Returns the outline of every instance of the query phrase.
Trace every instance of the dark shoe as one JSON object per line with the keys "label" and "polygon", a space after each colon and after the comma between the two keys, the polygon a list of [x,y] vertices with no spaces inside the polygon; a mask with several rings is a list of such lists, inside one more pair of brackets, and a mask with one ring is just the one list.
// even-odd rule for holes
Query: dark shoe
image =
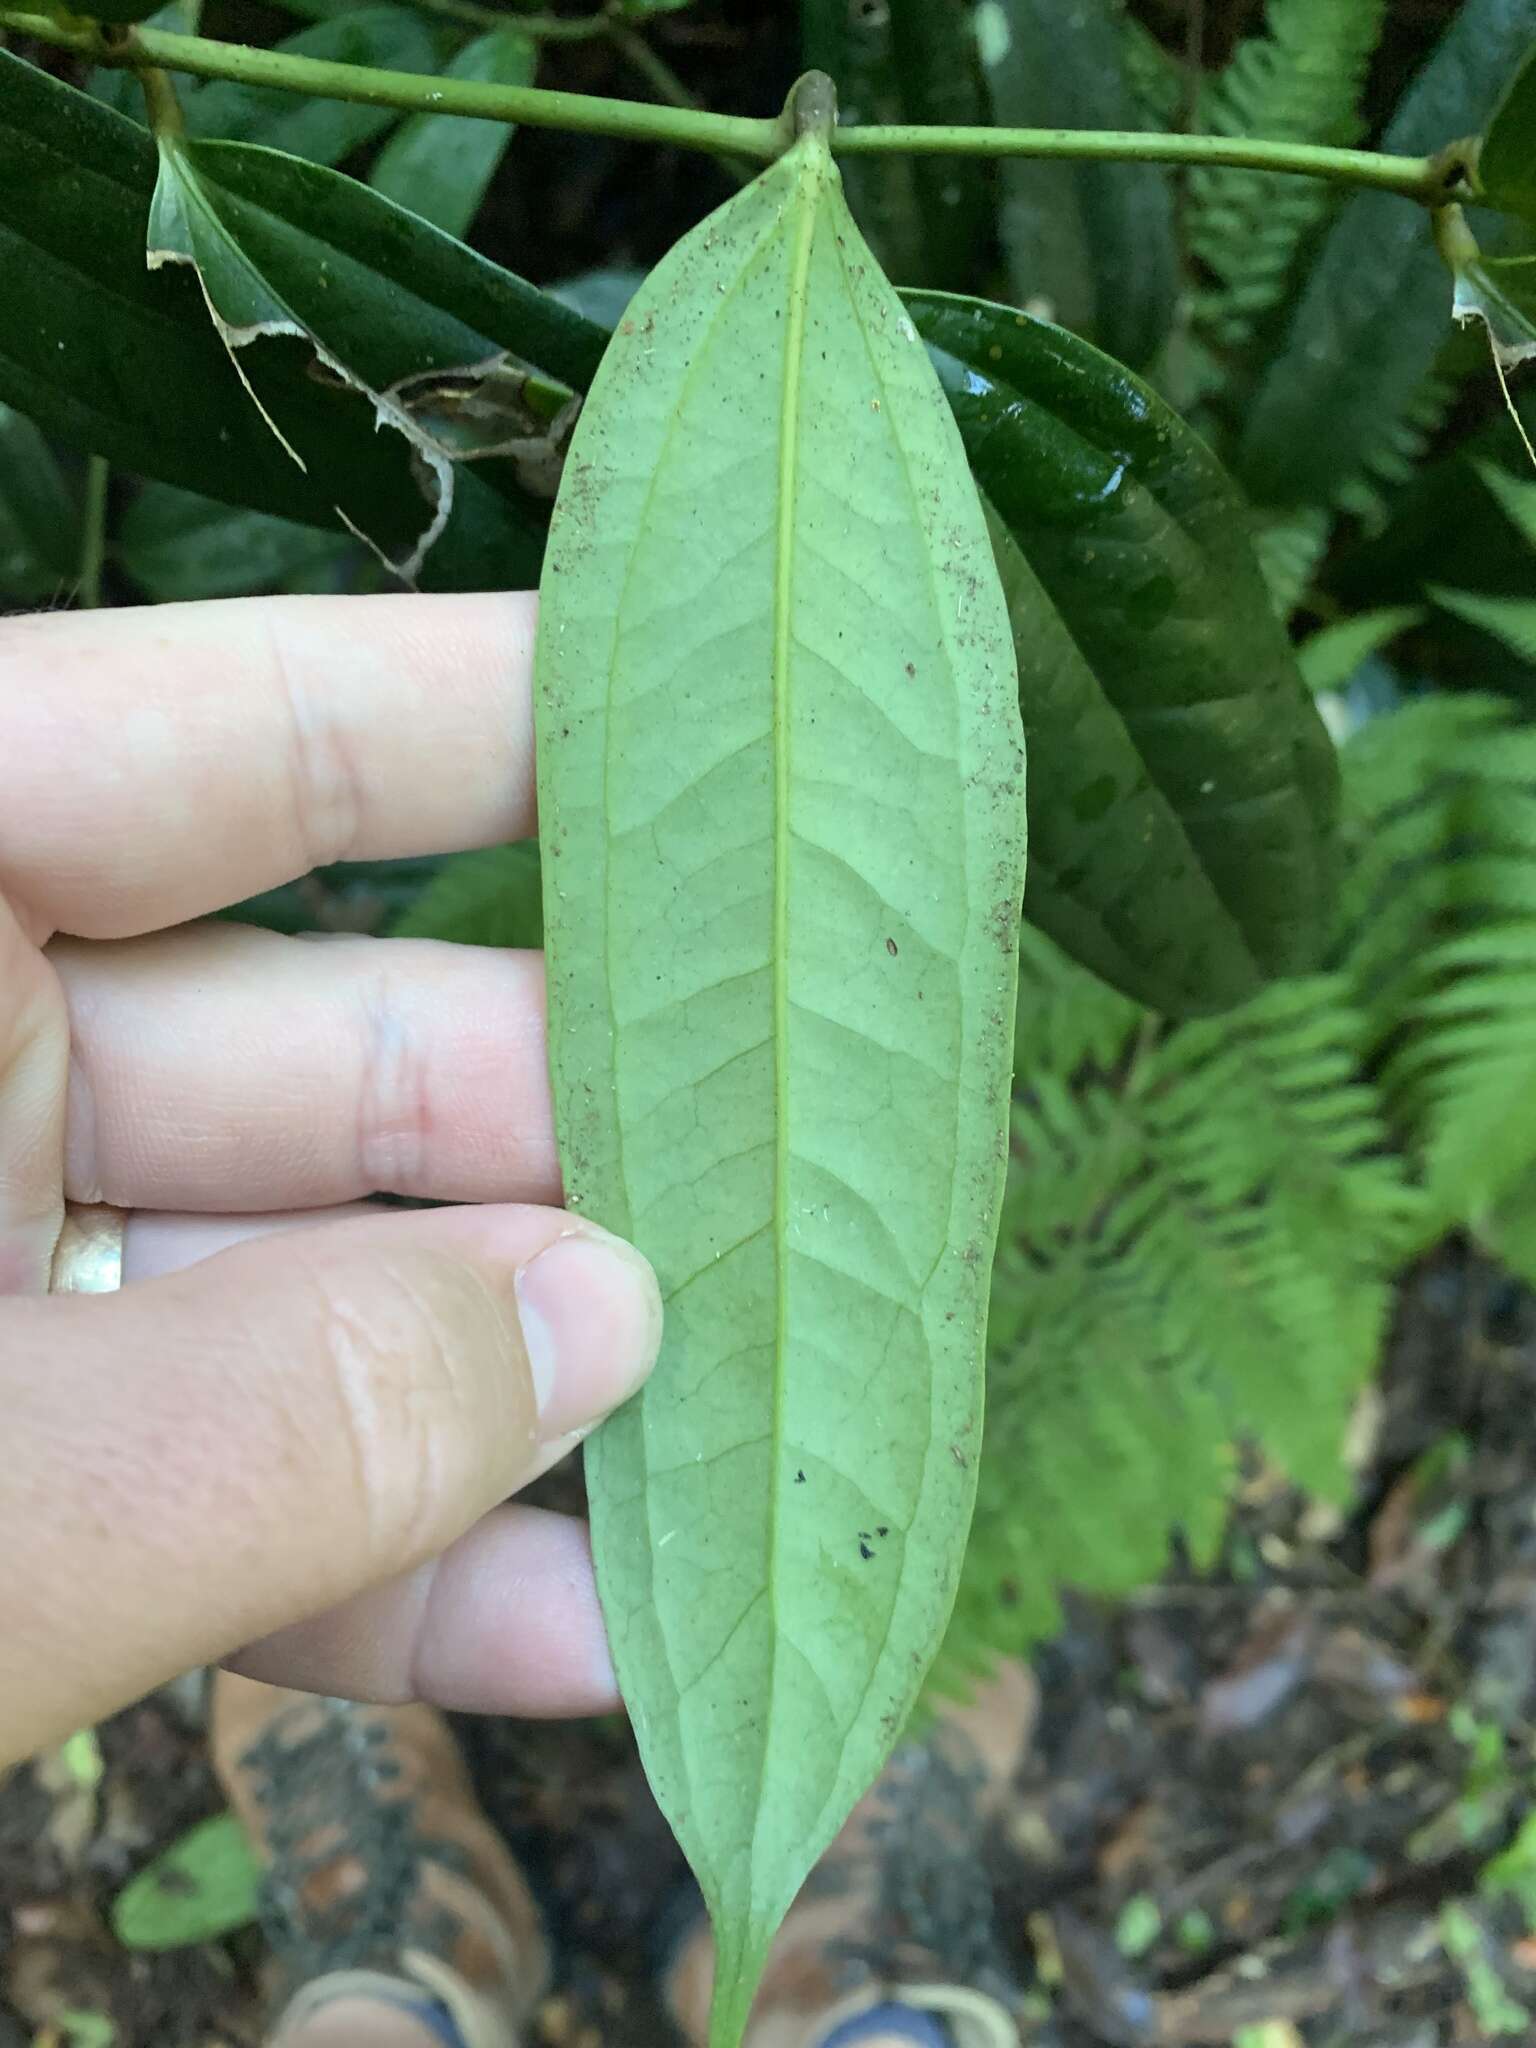
{"label": "dark shoe", "polygon": [[214,1767],[267,1866],[263,1915],[275,1963],[276,2040],[337,1997],[372,1996],[416,2013],[452,2048],[518,2048],[524,2025],[548,1985],[548,1959],[536,1906],[525,1882],[475,1799],[459,1750],[443,1716],[428,1707],[367,1707],[274,1688],[221,1672],[215,1679],[212,1734]]}
{"label": "dark shoe", "polygon": [[[1027,1666],[1010,1662],[982,1687],[969,1707],[945,1707],[927,1740],[900,1748],[808,1881],[773,1945],[746,2035],[747,2048],[828,2048],[861,2018],[893,2039],[902,2039],[900,2012],[932,2017],[954,2048],[1015,2048],[1014,1988],[995,1933],[992,1894],[982,1854],[985,1837],[1012,1784],[1035,1721],[1038,1693]],[[705,2044],[714,1955],[709,1929],[700,1922],[681,1942],[664,1980],[669,2009],[691,2048]],[[914,2042],[923,2038],[922,2020],[908,2029]]]}

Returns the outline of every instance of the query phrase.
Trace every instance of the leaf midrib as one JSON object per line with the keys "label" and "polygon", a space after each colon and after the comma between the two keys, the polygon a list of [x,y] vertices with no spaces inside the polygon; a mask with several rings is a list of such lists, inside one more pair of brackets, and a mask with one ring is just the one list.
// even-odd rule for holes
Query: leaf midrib
{"label": "leaf midrib", "polygon": [[[773,1232],[775,1283],[766,1578],[769,1625],[766,1700],[771,1711],[777,1672],[779,1637],[778,1568],[781,1451],[785,1389],[785,1347],[788,1327],[789,1111],[788,1035],[790,1002],[788,962],[790,719],[794,529],[799,466],[799,418],[807,312],[809,269],[828,158],[825,142],[809,137],[800,146],[807,152],[794,185],[796,217],[789,284],[780,414],[774,568],[774,608],[771,681],[774,756],[772,949],[771,953],[774,1110]],[[753,1815],[751,1862],[755,1863],[765,1801],[769,1744],[766,1724],[758,1761],[758,1791]],[[749,1867],[749,1896],[755,1888]]]}

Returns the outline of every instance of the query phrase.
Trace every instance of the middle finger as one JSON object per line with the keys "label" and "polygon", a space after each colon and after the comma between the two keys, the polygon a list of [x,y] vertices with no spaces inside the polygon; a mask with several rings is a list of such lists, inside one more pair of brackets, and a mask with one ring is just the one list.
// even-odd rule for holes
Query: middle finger
{"label": "middle finger", "polygon": [[296,939],[231,924],[209,924],[122,942],[57,941],[49,952],[67,994],[72,1036],[66,1144],[66,1192],[72,1200],[224,1212],[313,1207],[381,1191],[451,1201],[559,1201],[560,1184],[547,1072],[542,955],[415,941],[342,936]]}

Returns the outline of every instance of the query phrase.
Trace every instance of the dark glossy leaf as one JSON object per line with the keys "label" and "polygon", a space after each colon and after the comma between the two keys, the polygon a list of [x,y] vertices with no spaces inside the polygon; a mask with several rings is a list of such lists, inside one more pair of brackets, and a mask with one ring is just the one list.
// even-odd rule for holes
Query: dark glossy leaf
{"label": "dark glossy leaf", "polygon": [[[7,317],[0,331],[0,395],[68,442],[107,455],[116,465],[214,489],[237,478],[247,502],[291,516],[327,521],[329,507],[255,416],[211,328],[193,279],[148,276],[143,261],[144,232],[155,173],[155,150],[143,130],[10,54],[0,51],[0,268],[7,281]],[[310,413],[333,409],[319,387],[309,386]],[[372,422],[346,450],[367,453]]]}
{"label": "dark glossy leaf", "polygon": [[1493,204],[1536,220],[1536,41],[1533,41],[1518,72],[1510,83],[1489,124],[1478,157],[1477,174],[1484,196]]}
{"label": "dark glossy leaf", "polygon": [[[802,0],[804,62],[835,79],[841,125],[915,122],[977,124],[988,119],[970,9],[964,0],[890,0],[863,6],[856,0]],[[990,222],[986,169],[971,159],[893,155],[845,158],[841,168],[851,209],[888,274],[900,283],[958,288],[974,283]]]}
{"label": "dark glossy leaf", "polygon": [[193,1827],[142,1871],[119,1894],[112,1912],[113,1929],[126,1948],[155,1951],[192,1946],[215,1938],[256,1919],[260,1904],[262,1868],[243,1825],[233,1813],[222,1813]]}
{"label": "dark glossy leaf", "polygon": [[[188,131],[194,136],[260,143],[321,164],[334,165],[387,130],[400,118],[397,110],[219,80],[197,88],[177,87]],[[433,34],[420,16],[403,7],[383,5],[359,8],[302,30],[276,46],[280,51],[301,57],[419,73],[433,73],[438,67]]]}
{"label": "dark glossy leaf", "polygon": [[[510,123],[450,116],[416,115],[405,120],[376,157],[369,181],[375,189],[453,236],[466,234],[514,131]],[[529,36],[511,27],[493,30],[466,45],[443,71],[445,77],[520,86],[532,85],[538,64],[538,46]]]}
{"label": "dark glossy leaf", "polygon": [[984,302],[917,293],[904,298],[935,358],[985,499],[1014,623],[1030,769],[1031,860],[1025,914],[1081,962],[1154,1007],[1177,1014],[1219,1009],[1244,998],[1266,977],[1303,970],[1317,959],[1332,910],[1336,776],[1332,746],[1304,687],[1256,566],[1239,497],[1202,442],[1157,396],[1111,359],[1064,331]]}
{"label": "dark glossy leaf", "polygon": [[[215,322],[233,353],[266,336],[292,337],[313,349],[318,369],[367,400],[380,427],[392,429],[408,442],[431,514],[399,566],[412,578],[449,515],[461,457],[496,458],[488,480],[506,491],[525,532],[518,573],[529,574],[537,562],[574,406],[553,417],[573,392],[481,353],[456,304],[457,259],[470,254],[461,245],[351,180],[324,168],[253,146],[165,138],[149,226],[149,261],[195,266]],[[575,318],[522,286],[542,325],[559,330]],[[376,538],[365,513],[350,522],[365,538]]]}
{"label": "dark glossy leaf", "polygon": [[[1171,182],[1165,169],[1145,164],[1007,160],[1000,165],[1000,226],[1013,298],[1089,338],[1134,367],[1150,362],[1169,332],[1179,280]],[[994,119],[999,126],[1134,129],[1144,126],[1126,67],[1126,45],[1116,0],[995,0],[981,44]]]}
{"label": "dark glossy leaf", "polygon": [[346,370],[380,390],[408,375],[461,368],[499,349],[578,389],[590,379],[607,340],[606,332],[349,177],[245,144],[191,143],[180,152],[186,163],[167,184],[167,202],[176,204],[171,188],[195,189],[212,211],[208,247],[225,251],[236,292],[252,310],[276,300],[311,333],[321,334]]}
{"label": "dark glossy leaf", "polygon": [[[143,256],[157,154],[143,130],[19,59],[0,51],[0,273],[6,278],[7,318],[0,332],[0,395],[61,439],[109,457],[116,466],[261,511],[335,529],[337,499],[379,543],[402,551],[425,525],[426,507],[403,437],[378,433],[371,404],[312,375],[313,349],[282,339],[245,351],[241,364],[267,411],[308,466],[301,470],[261,420],[213,328],[195,278],[174,270],[147,273]],[[352,280],[351,326],[384,382],[449,365],[485,364],[505,353],[580,388],[601,354],[604,331],[350,180],[261,150],[245,150],[303,210],[314,271],[303,283],[321,292],[319,264]],[[515,472],[497,489],[485,480],[508,463],[460,466],[454,519],[429,559],[422,580],[448,588],[499,587],[533,579],[541,550],[545,500],[513,496]]]}
{"label": "dark glossy leaf", "polygon": [[460,943],[494,947],[536,949],[542,947],[544,934],[541,869],[538,842],[532,840],[458,855],[444,860],[429,884],[393,924],[392,936],[434,938]]}
{"label": "dark glossy leaf", "polygon": [[287,591],[340,588],[359,565],[360,548],[347,537],[315,527],[229,506],[171,486],[149,483],[138,494],[122,520],[116,540],[116,557],[123,571],[151,599],[164,602],[241,595],[279,589]]}
{"label": "dark glossy leaf", "polygon": [[79,509],[47,442],[31,419],[0,402],[0,597],[23,603],[53,598],[73,582],[78,566]]}
{"label": "dark glossy leaf", "polygon": [[[1234,462],[1239,479],[1263,503],[1292,504],[1325,500],[1347,479],[1356,475],[1419,390],[1449,329],[1449,310],[1444,273],[1422,207],[1388,193],[1359,193],[1342,207],[1297,303],[1284,338],[1254,396]],[[1380,143],[1391,153],[1427,154],[1481,127],[1514,67],[1536,35],[1536,0],[1468,0],[1407,90]]]}

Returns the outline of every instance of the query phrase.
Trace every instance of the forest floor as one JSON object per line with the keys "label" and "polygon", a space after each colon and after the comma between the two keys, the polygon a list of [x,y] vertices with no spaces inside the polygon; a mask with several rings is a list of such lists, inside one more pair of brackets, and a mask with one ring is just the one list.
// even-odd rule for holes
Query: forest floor
{"label": "forest floor", "polygon": [[[1387,1371],[1362,1416],[1358,1504],[1346,1515],[1312,1505],[1261,1464],[1246,1468],[1219,1567],[1198,1575],[1174,1565],[1159,1583],[1120,1603],[1071,1602],[1065,1629],[1037,1654],[1039,1725],[993,1847],[999,1937],[1026,1994],[1021,2039],[1032,2048],[1181,2048],[1235,2042],[1242,2048],[1426,2048],[1505,2037],[1536,2041],[1536,1952],[1519,1894],[1536,1907],[1536,1820],[1489,1878],[1536,1805],[1536,1303],[1454,1250],[1424,1265],[1404,1291]],[[103,1774],[89,1786],[60,1759],[18,1770],[0,1792],[0,2048],[243,2048],[260,2040],[260,1938],[254,1930],[167,1954],[129,1953],[110,1934],[109,1907],[126,1879],[221,1800],[207,1764],[200,1686],[183,1680],[99,1729]],[[656,1911],[683,1873],[620,1723],[528,1725],[462,1721],[461,1731],[487,1806],[534,1876],[555,1936],[560,1978],[536,2019],[538,2048],[660,2048],[670,2037],[649,1989]],[[554,1482],[568,1505],[575,1475]]]}

